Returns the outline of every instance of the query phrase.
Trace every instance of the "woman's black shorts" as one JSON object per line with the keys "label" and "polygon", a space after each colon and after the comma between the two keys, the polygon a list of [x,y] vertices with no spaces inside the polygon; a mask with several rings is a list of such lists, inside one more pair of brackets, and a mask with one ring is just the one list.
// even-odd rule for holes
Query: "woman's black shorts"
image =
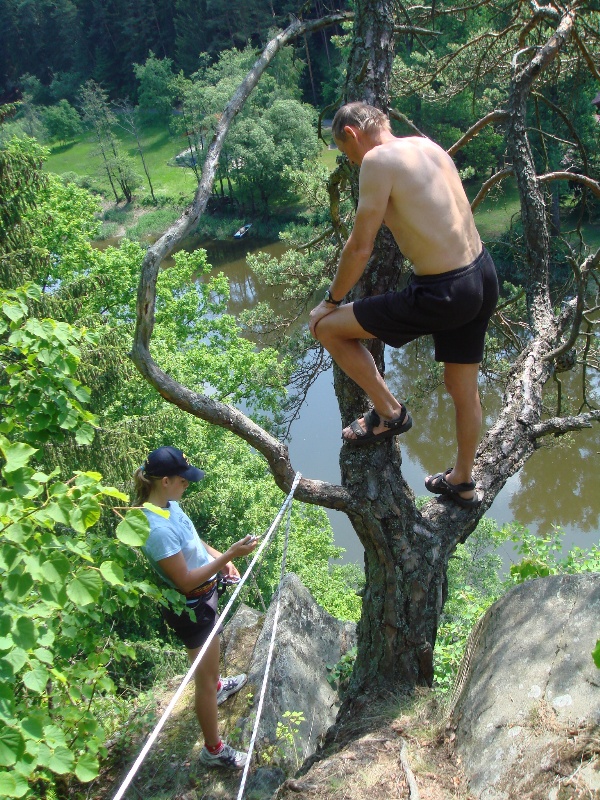
{"label": "woman's black shorts", "polygon": [[[168,608],[161,606],[160,610],[164,620],[188,649],[197,649],[204,644],[218,620],[217,608],[218,596],[215,586],[213,592],[196,600],[194,604],[187,605],[179,614]],[[195,613],[196,619],[192,618],[191,610]]]}
{"label": "woman's black shorts", "polygon": [[484,247],[479,256],[468,266],[437,275],[418,276],[413,274],[407,287],[403,290],[365,298],[354,302],[353,310],[358,323],[368,332],[393,347],[399,347],[421,336],[432,334],[435,345],[435,360],[442,362],[466,364],[481,363],[483,356],[485,334],[490,318],[497,304],[499,293],[497,278],[493,260]]}

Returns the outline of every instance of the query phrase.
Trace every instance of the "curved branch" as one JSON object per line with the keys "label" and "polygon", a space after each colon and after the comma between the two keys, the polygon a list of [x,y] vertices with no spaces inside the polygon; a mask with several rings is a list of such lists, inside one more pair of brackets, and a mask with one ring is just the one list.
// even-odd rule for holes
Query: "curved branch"
{"label": "curved branch", "polygon": [[486,196],[490,189],[505,178],[514,174],[514,171],[512,167],[506,167],[493,175],[483,184],[478,193],[471,204],[471,210],[474,211],[480,204]]}
{"label": "curved branch", "polygon": [[553,112],[559,116],[569,131],[576,144],[581,156],[585,173],[588,173],[589,169],[587,155],[582,142],[572,122],[564,111],[560,107],[556,105],[542,94],[537,92],[531,92],[532,96],[544,102]]}
{"label": "curved branch", "polygon": [[585,185],[588,188],[598,197],[600,197],[600,183],[584,175],[567,171],[555,171],[557,172],[548,173],[537,177],[540,183],[546,183],[558,180],[566,180],[571,181]]}
{"label": "curved branch", "polygon": [[582,54],[591,73],[597,81],[600,81],[600,72],[593,58],[588,51],[580,37],[576,29],[573,32],[573,38]]}
{"label": "curved branch", "polygon": [[594,421],[600,421],[600,409],[575,416],[563,417],[554,417],[538,424],[530,426],[528,433],[531,439],[536,440],[547,435],[563,435],[571,431],[580,430],[584,428],[591,428]]}
{"label": "curved branch", "polygon": [[[264,73],[277,54],[289,41],[307,32],[319,30],[331,24],[352,18],[352,13],[339,12],[317,20],[302,22],[295,20],[269,42],[233,95],[220,117],[206,157],[200,181],[193,201],[175,223],[148,249],[143,260],[137,296],[137,316],[131,358],[142,375],[168,401],[197,417],[232,431],[257,449],[266,459],[278,486],[287,492],[291,486],[295,472],[291,465],[287,448],[238,410],[203,395],[192,392],[161,370],[151,357],[149,345],[154,326],[157,278],[161,262],[177,245],[195,224],[203,212],[210,195],[222,147],[230,126]],[[350,494],[341,487],[324,482],[302,479],[295,494],[301,501],[346,510],[351,502]]]}
{"label": "curved branch", "polygon": [[[293,481],[295,473],[290,460],[287,446],[275,438],[236,408],[192,391],[175,381],[154,362],[148,350],[143,348],[140,342],[135,342],[130,356],[143,376],[158,392],[165,399],[193,416],[224,428],[239,436],[263,455],[268,463],[277,485],[284,491],[289,491]],[[347,512],[351,505],[351,496],[343,487],[321,481],[302,478],[294,496],[301,501]]]}
{"label": "curved branch", "polygon": [[550,361],[569,351],[574,346],[579,334],[585,308],[585,294],[587,281],[587,277],[591,270],[595,269],[600,263],[600,249],[593,256],[589,256],[579,268],[575,263],[573,266],[577,287],[577,297],[575,301],[575,310],[573,323],[571,327],[571,332],[567,341],[544,356],[544,360]]}
{"label": "curved branch", "polygon": [[454,144],[447,150],[447,153],[452,156],[469,142],[473,138],[486,126],[492,123],[506,120],[509,116],[508,111],[500,110],[494,110],[481,119],[474,125]]}

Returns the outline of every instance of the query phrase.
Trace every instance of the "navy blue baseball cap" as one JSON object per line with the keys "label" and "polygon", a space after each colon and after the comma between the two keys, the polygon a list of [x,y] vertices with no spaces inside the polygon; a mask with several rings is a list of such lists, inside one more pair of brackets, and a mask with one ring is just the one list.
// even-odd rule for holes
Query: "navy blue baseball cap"
{"label": "navy blue baseball cap", "polygon": [[182,451],[174,447],[168,446],[163,446],[151,452],[143,465],[143,469],[145,474],[152,477],[166,477],[179,476],[184,478],[189,481],[194,482],[202,480],[205,474],[202,470],[191,465]]}

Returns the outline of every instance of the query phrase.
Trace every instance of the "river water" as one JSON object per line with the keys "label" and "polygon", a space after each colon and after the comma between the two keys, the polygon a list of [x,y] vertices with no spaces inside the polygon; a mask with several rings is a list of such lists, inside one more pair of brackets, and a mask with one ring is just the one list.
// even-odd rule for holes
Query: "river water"
{"label": "river water", "polygon": [[[519,522],[538,535],[550,534],[555,526],[564,529],[564,546],[588,547],[598,541],[600,532],[600,495],[596,473],[600,459],[600,424],[590,429],[558,438],[548,437],[543,447],[531,457],[519,474],[512,477],[496,498],[487,515],[500,523]],[[307,477],[340,483],[339,460],[341,424],[330,371],[320,376],[310,390],[299,417],[292,426],[289,447],[293,467]],[[452,464],[455,449],[453,411],[451,403],[442,386],[431,395],[410,407],[414,428],[401,438],[404,477],[416,495],[427,495],[423,482],[426,475],[446,468]],[[277,256],[285,249],[280,243],[261,244],[248,238],[239,242],[204,242],[211,264],[229,277],[231,289],[230,312],[236,314],[259,301],[273,300],[275,293],[270,287],[261,286],[246,263],[246,253],[261,250]],[[388,350],[387,379],[399,399],[410,398],[415,381],[426,374],[426,360],[417,356],[424,349],[413,344],[401,350]],[[362,548],[346,516],[340,512],[328,511],[338,545],[346,550],[344,560],[362,563]],[[486,425],[493,424],[502,397],[495,387],[482,383],[482,398]],[[576,397],[580,394],[580,371],[562,374],[563,396]],[[503,548],[504,562],[509,563],[515,556],[509,544]]]}
{"label": "river water", "polygon": [[[548,437],[519,473],[511,478],[496,498],[487,515],[500,524],[518,522],[537,535],[549,534],[557,526],[565,531],[563,548],[575,546],[586,548],[598,542],[600,531],[600,495],[596,473],[600,460],[600,424],[591,428],[559,438]],[[330,370],[320,376],[310,390],[299,417],[292,425],[289,446],[292,466],[308,478],[340,483],[339,462],[341,423]],[[430,396],[409,406],[414,426],[401,440],[404,477],[416,495],[428,495],[423,484],[425,475],[451,467],[455,451],[453,409],[444,387],[438,387]],[[278,292],[259,283],[245,261],[247,252],[263,251],[278,257],[285,248],[281,243],[261,243],[248,237],[240,241],[200,242],[191,238],[185,242],[185,248],[205,247],[214,270],[224,272],[229,278],[231,295],[229,310],[234,315],[260,301],[273,301]],[[401,399],[410,398],[415,382],[426,375],[427,360],[423,355],[424,348],[414,343],[400,350],[387,350],[386,378],[395,394]],[[363,550],[346,516],[340,512],[328,511],[337,545],[345,549],[344,561],[363,564]],[[502,399],[496,388],[482,381],[481,390],[486,426],[493,423]],[[580,371],[562,374],[563,396],[576,397],[580,395]],[[504,544],[501,553],[506,568],[516,557],[511,544]]]}

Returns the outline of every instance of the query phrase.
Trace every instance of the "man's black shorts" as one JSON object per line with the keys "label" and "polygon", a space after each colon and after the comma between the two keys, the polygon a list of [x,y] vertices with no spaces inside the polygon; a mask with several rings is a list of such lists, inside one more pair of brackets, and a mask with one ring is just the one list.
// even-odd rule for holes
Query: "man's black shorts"
{"label": "man's black shorts", "polygon": [[480,363],[483,357],[485,335],[490,318],[497,304],[499,293],[496,271],[490,255],[484,247],[479,256],[469,265],[439,275],[413,276],[404,290],[365,298],[354,302],[353,310],[358,323],[368,332],[393,347],[399,347],[421,336],[432,334],[435,344],[435,360],[442,362],[467,364]]}
{"label": "man's black shorts", "polygon": [[[161,614],[167,624],[188,649],[197,649],[203,645],[217,622],[218,618],[217,609],[218,595],[215,587],[212,593],[189,604],[179,614],[168,608],[160,607]],[[191,611],[196,614],[194,620]]]}

